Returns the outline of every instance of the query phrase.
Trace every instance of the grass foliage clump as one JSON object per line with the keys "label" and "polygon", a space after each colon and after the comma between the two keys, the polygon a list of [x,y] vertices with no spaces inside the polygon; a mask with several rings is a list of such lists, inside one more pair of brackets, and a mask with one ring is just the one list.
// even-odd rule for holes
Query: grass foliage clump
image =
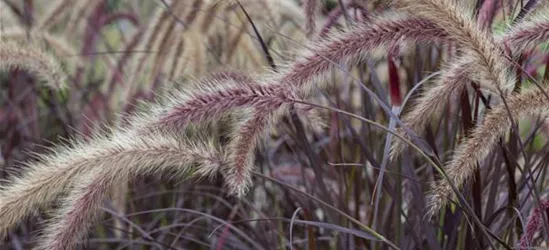
{"label": "grass foliage clump", "polygon": [[547,190],[549,143],[549,53],[545,50],[549,36],[549,9],[543,1],[453,0],[400,0],[388,1],[334,0],[96,0],[0,1],[0,35],[1,133],[0,246],[15,249],[74,249],[83,245],[92,249],[132,248],[175,249],[525,249],[546,245],[549,234]]}

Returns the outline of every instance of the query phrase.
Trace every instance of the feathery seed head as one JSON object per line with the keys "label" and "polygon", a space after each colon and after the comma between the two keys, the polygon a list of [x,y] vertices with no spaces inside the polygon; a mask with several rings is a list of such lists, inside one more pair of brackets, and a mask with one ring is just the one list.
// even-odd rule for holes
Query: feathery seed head
{"label": "feathery seed head", "polygon": [[39,208],[50,206],[57,197],[65,192],[72,186],[74,179],[94,169],[99,169],[106,173],[111,173],[104,169],[118,169],[129,176],[146,171],[152,174],[157,174],[175,166],[185,166],[177,176],[188,172],[190,164],[198,164],[194,174],[203,175],[209,175],[216,172],[220,161],[217,147],[203,136],[198,136],[190,141],[183,135],[177,132],[152,133],[147,136],[136,137],[132,130],[118,130],[96,136],[88,141],[76,140],[67,146],[61,146],[55,149],[55,153],[42,156],[38,163],[29,163],[28,169],[19,177],[13,179],[8,184],[1,187],[0,196],[0,232],[4,233],[18,222]]}
{"label": "feathery seed head", "polygon": [[[429,198],[429,216],[433,215],[441,208],[447,204],[447,197],[453,197],[453,191],[448,181],[452,181],[457,187],[461,187],[465,181],[471,177],[476,169],[477,163],[482,161],[486,158],[496,145],[498,140],[512,125],[512,120],[519,119],[527,115],[540,115],[545,116],[549,115],[549,101],[545,96],[543,91],[547,91],[547,88],[541,90],[537,88],[526,90],[522,93],[511,96],[507,100],[507,106],[501,105],[493,108],[485,117],[481,125],[475,128],[472,132],[470,138],[458,146],[451,161],[446,165],[445,170],[448,180],[442,179],[432,186],[431,194]],[[508,107],[511,117],[509,117],[507,107]]]}
{"label": "feathery seed head", "polygon": [[200,81],[194,87],[174,93],[163,102],[163,105],[156,105],[157,108],[153,109],[150,118],[150,122],[145,123],[142,127],[147,130],[151,128],[156,129],[172,129],[181,130],[190,124],[200,125],[205,122],[211,121],[215,121],[222,116],[239,108],[253,107],[264,108],[271,106],[278,106],[287,100],[286,93],[276,86],[260,85],[246,76],[234,75],[236,78],[223,82],[217,82],[219,76],[207,81]]}
{"label": "feathery seed head", "polygon": [[549,9],[545,9],[545,13],[539,13],[523,20],[519,23],[513,26],[505,33],[501,39],[503,43],[509,46],[514,53],[519,53],[525,51],[526,49],[534,47],[539,44],[545,42],[549,39]]}
{"label": "feathery seed head", "polygon": [[549,202],[546,198],[540,201],[540,207],[534,208],[531,214],[528,219],[526,226],[526,230],[520,238],[518,246],[520,250],[530,249],[530,247],[533,247],[533,242],[535,234],[538,232],[543,222],[542,215],[543,212],[548,212],[549,208]]}
{"label": "feathery seed head", "polygon": [[[419,135],[423,133],[425,128],[428,124],[433,115],[439,113],[443,108],[445,103],[452,99],[452,96],[460,93],[467,85],[469,80],[466,76],[468,71],[466,64],[458,63],[454,63],[444,70],[440,77],[436,80],[435,85],[427,88],[417,100],[414,105],[412,110],[404,115],[402,119],[404,125],[415,133]],[[391,159],[394,160],[400,156],[400,155],[408,145],[405,141],[404,141],[396,137],[393,140],[391,151]],[[398,133],[406,138],[410,138],[402,128],[397,129]]]}
{"label": "feathery seed head", "polygon": [[[448,40],[448,35],[443,30],[426,19],[413,17],[397,13],[388,13],[367,24],[361,24],[346,32],[332,34],[329,39],[324,40],[318,43],[313,43],[305,50],[300,55],[293,63],[283,70],[275,77],[275,81],[291,87],[291,92],[295,92],[303,98],[314,92],[312,83],[329,73],[339,65],[349,66],[353,65],[362,60],[364,56],[373,51],[384,46],[399,44],[406,42],[419,42],[434,43]],[[321,90],[327,86],[319,86]],[[325,81],[317,81],[324,84]]]}
{"label": "feathery seed head", "polygon": [[[64,201],[56,216],[45,231],[39,249],[71,249],[75,247],[77,240],[83,237],[93,222],[100,209],[102,203],[112,191],[116,183],[127,181],[142,175],[161,175],[168,172],[179,179],[188,177],[192,175],[200,177],[211,177],[218,169],[223,160],[220,156],[222,155],[212,143],[207,139],[189,141],[176,135],[162,133],[149,137],[139,138],[136,146],[140,145],[143,149],[132,149],[121,151],[117,157],[105,162],[101,159],[97,159],[91,169],[84,174],[77,176],[73,190]],[[105,167],[108,163],[109,167]]]}
{"label": "feathery seed head", "polygon": [[[354,65],[367,53],[384,45],[394,44],[406,41],[419,41],[432,42],[443,41],[446,36],[441,30],[431,23],[423,19],[400,15],[392,15],[388,14],[368,25],[362,25],[354,29],[335,36],[318,44],[313,44],[312,48],[305,50],[296,61],[285,69],[272,74],[263,81],[268,86],[272,85],[280,87],[280,91],[275,91],[283,94],[287,99],[275,99],[254,104],[250,117],[237,130],[229,147],[229,165],[223,173],[230,189],[230,193],[241,196],[245,193],[251,180],[251,172],[253,168],[253,156],[258,139],[263,135],[270,125],[277,121],[289,111],[288,101],[292,99],[303,99],[314,92],[313,84],[315,80],[322,77],[333,69],[335,64]],[[327,86],[318,86],[322,89]]]}
{"label": "feathery seed head", "polygon": [[447,35],[454,40],[461,46],[469,60],[474,63],[475,70],[470,72],[472,79],[486,85],[492,85],[496,88],[501,89],[505,94],[510,92],[513,88],[515,83],[509,74],[503,51],[488,32],[484,30],[473,20],[472,9],[464,6],[464,2],[456,3],[456,1],[442,0],[399,0],[402,9],[421,17],[425,18],[436,24],[439,28],[445,30]]}
{"label": "feathery seed head", "polygon": [[0,69],[8,70],[16,68],[26,70],[35,75],[40,79],[45,81],[48,86],[55,88],[62,88],[65,84],[67,77],[61,66],[55,58],[37,46],[30,44],[18,44],[11,42],[4,42],[0,41]]}

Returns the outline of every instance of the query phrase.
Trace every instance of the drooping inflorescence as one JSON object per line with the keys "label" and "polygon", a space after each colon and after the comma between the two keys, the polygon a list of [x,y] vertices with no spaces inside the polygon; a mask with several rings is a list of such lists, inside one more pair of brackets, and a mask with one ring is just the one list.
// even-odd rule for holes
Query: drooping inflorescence
{"label": "drooping inflorescence", "polygon": [[[455,48],[454,54],[444,60],[440,75],[432,86],[428,85],[404,115],[392,144],[392,159],[396,161],[408,144],[414,133],[421,134],[434,114],[440,113],[446,102],[457,97],[473,82],[483,91],[497,95],[481,121],[461,143],[444,169],[444,178],[432,183],[428,203],[428,215],[433,216],[454,196],[453,184],[459,188],[477,171],[477,164],[487,157],[516,120],[525,116],[549,116],[547,87],[524,89],[514,94],[516,80],[512,74],[514,56],[549,39],[549,23],[545,16],[527,17],[497,38],[473,19],[473,11],[463,4],[448,0],[398,0],[394,9],[380,15],[364,18],[363,23],[348,24],[351,28],[341,32],[326,33],[327,38],[318,40],[312,39],[291,59],[264,74],[251,74],[233,71],[215,73],[185,86],[182,90],[168,89],[165,95],[148,105],[147,109],[128,117],[126,124],[114,126],[87,139],[74,139],[65,145],[54,147],[49,154],[42,155],[37,162],[28,163],[21,173],[0,187],[0,236],[4,237],[19,222],[42,209],[51,209],[57,201],[61,202],[52,219],[46,223],[46,229],[36,249],[73,249],[93,224],[99,213],[102,202],[110,196],[117,183],[125,183],[140,176],[172,174],[172,178],[207,177],[222,173],[229,194],[243,197],[251,187],[256,152],[266,134],[293,111],[316,118],[303,103],[322,90],[329,89],[329,81],[323,81],[331,74],[344,75],[346,69],[359,65],[371,53],[381,48],[388,48],[397,52],[402,46],[413,43]],[[199,41],[211,37],[212,20],[198,14],[194,8],[210,14],[223,13],[236,9],[235,3],[194,1],[164,1],[166,9],[156,10],[148,28],[135,33],[125,47],[129,49],[140,47],[155,54],[124,58],[116,67],[120,72],[127,60],[132,62],[132,70],[122,72],[131,74],[129,92],[134,91],[143,77],[150,82],[183,79],[189,57],[195,58],[193,74],[201,75],[209,63],[206,53],[215,53]],[[57,88],[66,82],[67,77],[57,59],[38,46],[15,43],[7,39],[0,42],[0,68],[8,70],[16,68],[28,71]],[[249,23],[242,23],[230,37],[226,53],[218,53],[220,61],[236,61],[235,51],[250,49],[252,42],[243,42]],[[305,0],[304,5],[306,32],[309,38],[314,38],[319,1]],[[53,28],[61,21],[53,15],[70,10],[67,1],[60,1],[39,24],[46,29]],[[76,7],[77,13],[64,18],[75,21],[74,27],[81,25],[79,15],[92,11],[81,0]],[[223,142],[208,133],[212,127],[221,124],[229,129]],[[112,82],[120,81],[122,73],[112,73]],[[374,238],[392,244],[381,236],[372,234]],[[94,1],[94,6],[100,6],[101,1]],[[232,114],[236,119],[225,119]],[[505,54],[511,48],[512,55]]]}
{"label": "drooping inflorescence", "polygon": [[30,43],[26,44],[16,43],[12,41],[0,41],[0,69],[7,70],[16,69],[20,69],[28,71],[32,74],[36,75],[38,79],[44,81],[49,86],[53,88],[62,88],[66,83],[67,77],[60,64],[56,58],[39,47]]}

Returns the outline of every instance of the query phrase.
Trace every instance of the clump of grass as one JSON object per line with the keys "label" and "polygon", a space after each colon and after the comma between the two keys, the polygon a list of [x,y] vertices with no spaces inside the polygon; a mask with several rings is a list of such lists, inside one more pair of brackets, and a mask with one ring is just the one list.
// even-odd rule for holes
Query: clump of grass
{"label": "clump of grass", "polygon": [[[268,126],[287,113],[293,100],[288,98],[306,98],[312,91],[311,83],[315,78],[327,73],[332,66],[330,61],[325,61],[326,57],[337,62],[355,63],[366,52],[400,39],[419,40],[428,37],[428,42],[444,39],[442,35],[433,33],[432,24],[418,19],[397,16],[399,17],[383,17],[376,23],[358,28],[341,36],[324,42],[311,52],[305,54],[286,70],[272,76],[273,81],[269,81],[264,86],[241,83],[231,90],[205,91],[205,97],[191,95],[187,103],[192,110],[171,105],[165,107],[170,111],[165,119],[158,120],[159,124],[175,124],[172,129],[176,131],[183,129],[181,125],[194,122],[199,124],[202,119],[212,119],[215,114],[225,112],[234,105],[247,105],[252,108],[251,117],[238,127],[229,147],[229,166],[224,169],[228,185],[233,194],[243,195],[248,187],[252,169],[252,155],[258,140]],[[116,149],[129,149],[133,144],[126,146],[127,140],[125,136],[136,134],[128,132],[120,133],[115,131],[111,136],[101,136],[88,143],[81,142],[60,150],[58,155],[52,158],[46,158],[38,165],[30,165],[26,174],[3,189],[5,206],[2,210],[6,222],[4,231],[36,208],[51,202],[70,185],[72,179],[83,174],[85,169],[100,165],[95,157],[103,158],[118,155]],[[10,208],[16,205],[22,207],[18,212]],[[351,49],[340,46],[344,44],[354,45]],[[74,161],[81,162],[81,167],[74,167]],[[233,100],[230,98],[244,94],[242,99],[237,98]],[[56,167],[60,171],[50,171]],[[250,94],[257,97],[248,98]]]}
{"label": "clump of grass", "polygon": [[[0,236],[5,237],[17,223],[41,210],[54,211],[54,217],[46,222],[37,249],[72,249],[88,235],[88,231],[98,218],[104,201],[118,191],[117,187],[143,176],[162,176],[169,173],[175,179],[211,177],[219,173],[224,177],[224,192],[239,197],[239,205],[231,207],[227,219],[235,225],[255,216],[264,217],[256,204],[247,204],[246,195],[253,186],[260,186],[253,195],[266,193],[268,214],[291,213],[290,236],[278,231],[282,225],[274,223],[278,236],[265,236],[260,245],[249,239],[254,247],[294,245],[293,223],[304,222],[308,246],[312,249],[320,240],[313,227],[322,227],[351,235],[349,239],[334,241],[334,248],[378,248],[378,241],[394,249],[449,246],[467,247],[477,240],[481,247],[516,245],[521,226],[509,226],[515,220],[500,217],[506,207],[518,208],[530,194],[530,170],[543,178],[544,158],[531,159],[526,156],[533,147],[518,146],[522,131],[511,129],[517,120],[527,117],[546,118],[548,101],[545,83],[539,88],[523,86],[522,64],[535,64],[537,60],[522,60],[534,53],[531,49],[548,39],[546,18],[527,15],[499,38],[492,35],[490,28],[497,11],[508,9],[492,1],[485,1],[475,8],[482,11],[479,22],[473,21],[474,9],[456,1],[434,0],[402,0],[381,14],[370,9],[381,10],[389,6],[349,1],[326,1],[324,8],[334,8],[319,40],[314,40],[321,3],[313,0],[303,1],[305,32],[311,40],[291,58],[271,56],[276,31],[263,38],[261,33],[277,25],[288,25],[284,19],[270,18],[271,2],[161,1],[152,14],[151,25],[142,25],[135,21],[135,32],[119,46],[128,50],[144,48],[148,54],[136,56],[126,54],[115,63],[109,58],[103,61],[117,69],[97,81],[108,80],[108,93],[98,92],[93,101],[110,100],[114,83],[123,82],[123,73],[129,73],[131,85],[125,85],[124,110],[133,104],[135,95],[152,101],[147,110],[114,122],[114,126],[91,137],[71,140],[30,162],[0,188]],[[52,15],[62,13],[73,22],[67,29],[79,29],[87,18],[91,27],[103,29],[105,19],[116,17],[103,1],[93,1],[93,8],[86,8],[84,0],[72,7],[60,0],[39,23],[39,28],[61,28],[61,20]],[[284,162],[273,155],[281,152],[311,167],[302,191],[256,172],[256,162]],[[6,62],[4,68],[20,67],[50,83],[59,83],[55,62],[32,54],[34,48],[6,42],[0,43],[0,54],[25,48]],[[420,80],[424,71],[441,70],[434,85],[424,85],[423,93],[412,102],[414,106],[399,119],[400,92]],[[305,134],[299,120],[300,116],[318,118],[313,107],[331,110],[328,134]],[[271,71],[261,74],[228,70],[194,81],[185,79],[189,67],[196,76],[233,62],[237,65],[271,66]],[[266,156],[267,160],[254,157],[269,131],[288,130]],[[518,246],[529,247],[541,223],[541,210],[535,210]],[[434,115],[441,112],[447,101],[459,98],[459,106],[447,109],[460,112],[461,125],[453,120],[457,114],[442,114],[440,124],[427,129]],[[216,247],[244,248],[238,237],[227,230],[215,235]],[[166,80],[186,82],[177,91],[171,83],[162,98],[141,90],[146,83],[153,87]],[[421,217],[434,215],[456,196],[460,197],[457,210],[447,210],[437,226]],[[86,27],[83,54],[92,55],[97,34]],[[252,183],[254,175],[283,186],[285,199],[279,200],[277,190],[262,183]],[[340,83],[357,75],[361,80],[370,79],[358,91]],[[98,74],[94,65],[75,73],[75,85],[88,74],[93,80]],[[330,91],[327,101],[337,103],[337,108],[314,104],[319,92]],[[410,161],[409,154],[397,165],[401,152],[410,145],[423,156]],[[327,33],[341,15],[345,17],[348,30]],[[451,149],[458,146],[444,169],[438,157],[450,155],[440,149]],[[245,5],[267,10],[265,16],[247,14]],[[312,221],[311,217],[336,223],[355,223],[348,228]],[[372,52],[385,49],[390,59],[373,60]],[[489,159],[498,145],[502,148],[503,159]],[[386,65],[389,79],[378,79],[379,70]],[[431,183],[429,195],[424,197],[421,183]],[[194,221],[185,225],[185,232],[201,227]],[[294,192],[304,195],[311,204],[293,198]],[[24,19],[23,9],[12,3],[14,11]],[[209,42],[218,36],[230,42],[217,44]],[[249,52],[247,63],[239,64],[243,51]],[[307,221],[297,220],[302,205]],[[516,185],[515,179],[518,172],[527,178]],[[158,226],[170,223],[171,218],[164,216]],[[256,39],[263,54],[253,52]],[[474,177],[478,179],[468,188],[463,184]],[[245,35],[253,24],[253,40]],[[384,93],[384,81],[390,84],[389,93]],[[416,135],[425,132],[426,144]],[[442,178],[425,166],[437,168]],[[508,182],[508,189],[498,189],[503,182]],[[359,125],[349,121],[348,117],[362,121]],[[245,225],[252,234],[258,227]],[[231,21],[240,19],[248,21],[234,25]],[[538,128],[531,128],[532,137],[536,137]],[[355,160],[361,164],[335,163]],[[133,64],[128,71],[124,67],[130,60]],[[361,111],[364,117],[345,110]],[[213,17],[225,19],[221,26]],[[265,27],[257,29],[258,18]],[[318,209],[314,201],[328,209]],[[489,192],[488,202],[481,195]],[[187,205],[173,202],[172,207]],[[179,237],[165,233],[161,237]],[[469,85],[476,91],[469,95]],[[507,172],[496,168],[505,165]],[[93,62],[94,56],[83,56]],[[157,240],[146,234],[146,240]]]}

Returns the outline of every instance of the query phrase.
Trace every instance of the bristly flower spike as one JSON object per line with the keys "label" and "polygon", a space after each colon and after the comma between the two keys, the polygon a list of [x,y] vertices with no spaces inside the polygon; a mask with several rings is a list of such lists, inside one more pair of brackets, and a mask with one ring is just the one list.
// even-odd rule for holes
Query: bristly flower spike
{"label": "bristly flower spike", "polygon": [[60,64],[54,57],[35,45],[0,41],[0,69],[6,70],[15,69],[22,69],[27,71],[32,74],[34,74],[41,80],[45,81],[48,86],[58,89],[63,87],[67,78],[67,77]]}
{"label": "bristly flower spike", "polygon": [[475,128],[471,133],[470,137],[463,143],[459,145],[454,154],[453,158],[446,166],[445,171],[448,179],[442,179],[432,184],[429,199],[429,208],[428,215],[432,216],[448,203],[448,197],[453,197],[454,192],[448,181],[451,181],[456,187],[461,187],[466,180],[471,178],[476,169],[477,163],[483,161],[496,146],[499,138],[507,131],[511,128],[512,121],[527,116],[533,116],[538,115],[545,116],[549,116],[549,101],[545,94],[548,90],[547,88],[543,89],[526,90],[522,93],[506,98],[507,105],[500,105],[492,109],[485,117],[481,125]]}
{"label": "bristly flower spike", "polygon": [[130,181],[140,176],[149,175],[161,176],[166,173],[170,173],[170,178],[184,179],[190,177],[211,177],[224,162],[222,154],[213,143],[208,142],[208,138],[195,138],[191,141],[174,134],[160,133],[153,136],[137,139],[135,152],[129,151],[122,152],[114,158],[96,161],[96,166],[86,173],[76,176],[75,186],[70,193],[63,201],[60,208],[45,230],[41,241],[35,249],[61,250],[74,249],[79,239],[83,239],[99,213],[101,204],[111,193],[116,184],[121,182]]}

